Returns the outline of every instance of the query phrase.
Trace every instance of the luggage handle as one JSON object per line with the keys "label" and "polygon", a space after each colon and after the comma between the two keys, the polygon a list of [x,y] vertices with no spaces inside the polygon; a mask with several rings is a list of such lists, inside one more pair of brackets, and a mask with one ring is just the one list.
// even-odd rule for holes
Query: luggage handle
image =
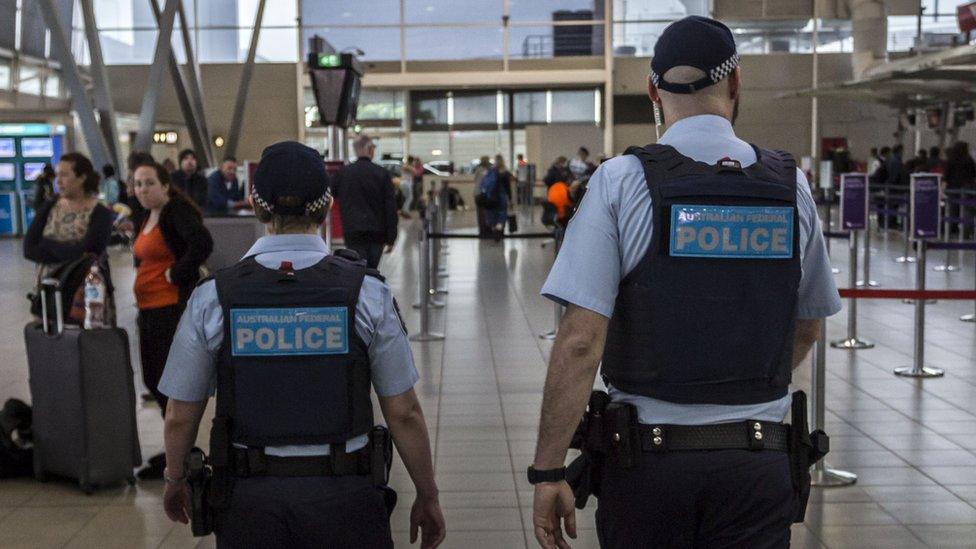
{"label": "luggage handle", "polygon": [[[64,330],[64,320],[61,288],[61,284],[59,280],[54,278],[45,278],[41,280],[41,297],[42,323],[45,333],[49,335],[61,335]],[[48,317],[48,308],[47,303],[49,292],[53,297],[55,306],[56,318],[55,320],[56,332],[52,333],[50,320]]]}

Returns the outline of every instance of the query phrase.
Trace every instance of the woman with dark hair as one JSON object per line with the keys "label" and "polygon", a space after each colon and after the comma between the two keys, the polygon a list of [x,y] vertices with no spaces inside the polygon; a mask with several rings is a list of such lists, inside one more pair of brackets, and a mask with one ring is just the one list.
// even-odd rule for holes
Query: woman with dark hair
{"label": "woman with dark hair", "polygon": [[[173,185],[169,174],[164,167],[154,162],[138,165],[133,173],[135,195],[144,210],[135,220],[137,235],[133,247],[136,264],[134,291],[139,314],[137,318],[143,379],[164,414],[168,400],[157,388],[181,316],[191,293],[199,278],[200,268],[212,251],[213,244],[211,236],[204,226],[201,211],[184,193]],[[161,454],[149,459],[149,465],[138,473],[141,478],[162,478],[165,460]]]}
{"label": "woman with dark hair", "polygon": [[[114,324],[113,290],[110,278],[106,250],[112,229],[113,213],[98,200],[99,177],[90,160],[79,153],[63,154],[58,164],[57,177],[59,193],[39,206],[24,239],[24,257],[40,264],[39,280],[65,266],[73,263],[87,255],[95,258],[105,279],[108,290],[107,318],[109,326]],[[77,299],[67,302],[79,291],[79,287],[66,287],[61,289],[65,298],[65,309],[68,319],[81,322],[84,314],[83,301],[79,310]]]}

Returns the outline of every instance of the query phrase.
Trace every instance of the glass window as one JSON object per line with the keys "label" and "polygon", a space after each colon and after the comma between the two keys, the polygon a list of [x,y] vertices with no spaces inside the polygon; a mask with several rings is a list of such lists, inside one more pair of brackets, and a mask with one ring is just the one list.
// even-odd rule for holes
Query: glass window
{"label": "glass window", "polygon": [[[256,62],[296,62],[298,58],[297,29],[281,28],[261,28],[256,55]],[[242,47],[243,49],[242,59],[246,59],[247,50],[249,46],[250,34]]]}
{"label": "glass window", "polygon": [[620,56],[651,56],[658,37],[670,23],[614,23],[613,30],[614,54]]}
{"label": "glass window", "polygon": [[405,23],[411,24],[448,23],[494,23],[501,24],[503,9],[502,0],[405,0]]}
{"label": "glass window", "polygon": [[[556,12],[569,12],[568,14],[562,13],[561,17],[567,19],[603,20],[603,2],[596,2],[592,0],[509,0],[509,12],[512,21],[526,21],[541,22],[553,20]],[[629,2],[633,4],[644,2]]]}
{"label": "glass window", "polygon": [[602,56],[604,48],[603,25],[591,25],[551,26],[512,26],[509,30],[509,54],[511,58],[545,58],[569,56]]}
{"label": "glass window", "polygon": [[370,25],[393,24],[400,24],[400,0],[371,0],[367,3],[360,0],[329,0],[328,2],[310,1],[305,0],[302,5],[302,20],[303,26],[319,25],[340,25],[365,24]]}
{"label": "glass window", "polygon": [[60,80],[57,74],[51,73],[46,78],[44,95],[52,98],[60,96]]}
{"label": "glass window", "polygon": [[41,95],[41,84],[39,70],[35,67],[24,65],[19,66],[18,92],[33,95]]}
{"label": "glass window", "polygon": [[652,2],[638,2],[623,0],[614,0],[613,15],[615,21],[643,21],[676,20],[689,15],[709,16],[709,0],[656,0]]}
{"label": "glass window", "polygon": [[[296,0],[266,0],[262,23],[262,28],[272,26],[279,27],[295,27],[297,23],[297,5]],[[259,0],[238,0],[240,26],[252,26],[256,15]],[[315,4],[317,2],[306,2],[302,5]],[[335,0],[331,0],[329,4],[335,4]]]}
{"label": "glass window", "polygon": [[7,61],[0,61],[0,90],[9,90],[11,86],[11,67]]}
{"label": "glass window", "polygon": [[366,61],[388,61],[400,59],[400,27],[345,28],[337,27],[319,27],[315,28],[303,27],[304,36],[303,43],[303,51],[307,51],[309,38],[315,35],[322,36],[338,51],[357,48],[364,52],[360,59]]}
{"label": "glass window", "polygon": [[443,92],[415,92],[411,95],[412,107],[412,125],[416,127],[441,126],[447,126],[451,121],[449,118],[449,102],[447,94]]}
{"label": "glass window", "polygon": [[100,36],[104,59],[106,64],[147,64],[152,63],[158,31],[152,30],[150,31],[106,31],[100,32]]}
{"label": "glass window", "polygon": [[408,60],[450,60],[473,59],[502,59],[502,27],[453,27],[406,28],[406,56]]}
{"label": "glass window", "polygon": [[360,97],[357,115],[357,119],[361,121],[372,120],[401,120],[404,115],[404,109],[402,92],[394,90],[362,90]]}
{"label": "glass window", "polygon": [[234,63],[242,61],[246,58],[247,49],[252,31],[248,29],[235,30],[212,30],[200,29],[195,32],[196,40],[196,51],[199,63]]}
{"label": "glass window", "polygon": [[485,93],[470,94],[466,93],[454,93],[453,98],[453,125],[475,124],[482,125],[486,124],[493,125],[498,125],[498,95],[495,91],[489,94]]}
{"label": "glass window", "polygon": [[450,155],[451,141],[449,132],[445,131],[425,131],[423,132],[414,132],[410,134],[409,147],[407,154],[419,158],[424,162],[439,160],[450,160]]}
{"label": "glass window", "polygon": [[595,104],[595,90],[585,90],[583,91],[552,91],[551,122],[596,122],[597,118]]}
{"label": "glass window", "polygon": [[514,112],[516,124],[542,123],[546,123],[547,119],[546,109],[547,101],[546,97],[547,93],[543,91],[537,92],[519,92],[514,94]]}

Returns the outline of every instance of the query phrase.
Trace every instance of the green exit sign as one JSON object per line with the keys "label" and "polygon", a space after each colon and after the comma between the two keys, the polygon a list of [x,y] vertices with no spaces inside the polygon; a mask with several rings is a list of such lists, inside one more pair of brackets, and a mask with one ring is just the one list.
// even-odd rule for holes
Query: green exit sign
{"label": "green exit sign", "polygon": [[339,54],[318,54],[317,59],[317,66],[321,68],[333,68],[341,66],[341,58]]}

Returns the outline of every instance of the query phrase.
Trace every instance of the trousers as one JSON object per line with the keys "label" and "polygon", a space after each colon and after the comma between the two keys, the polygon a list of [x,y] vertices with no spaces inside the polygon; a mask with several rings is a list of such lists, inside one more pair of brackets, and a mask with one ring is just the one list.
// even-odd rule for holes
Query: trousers
{"label": "trousers", "polygon": [[270,477],[262,476],[236,480],[229,508],[217,512],[214,525],[218,549],[227,549],[244,547],[261,548],[338,548],[392,549],[393,545],[388,515],[382,490],[373,486],[369,478],[364,476],[320,477]]}
{"label": "trousers", "polygon": [[598,538],[602,548],[652,547],[657,548],[789,548],[791,527],[795,503],[787,453],[777,451],[715,450],[711,451],[682,451],[642,454],[639,466],[631,469],[622,469],[607,462],[603,471],[601,491],[596,517]]}

